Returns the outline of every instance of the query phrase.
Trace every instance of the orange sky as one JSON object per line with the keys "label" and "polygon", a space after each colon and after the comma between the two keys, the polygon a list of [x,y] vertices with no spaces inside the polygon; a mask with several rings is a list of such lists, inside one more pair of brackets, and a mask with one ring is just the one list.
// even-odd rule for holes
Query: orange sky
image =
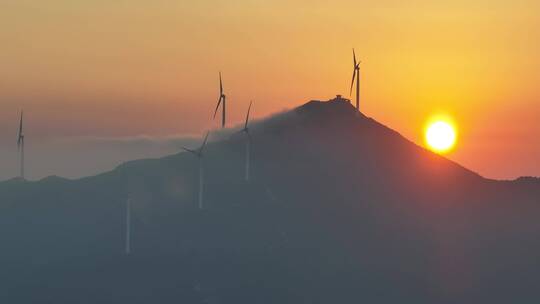
{"label": "orange sky", "polygon": [[45,141],[52,137],[90,135],[99,136],[166,135],[198,132],[217,123],[209,120],[218,96],[217,71],[222,70],[231,121],[240,121],[251,98],[255,100],[254,114],[259,117],[298,105],[310,99],[327,99],[338,93],[347,94],[352,71],[351,46],[362,60],[362,111],[421,145],[424,122],[434,114],[442,113],[453,117],[459,128],[460,137],[457,147],[448,157],[488,177],[513,178],[522,175],[540,175],[540,2],[536,0],[408,1],[389,0],[371,1],[341,1],[229,0],[225,1],[119,0],[3,0],[0,11],[0,110],[0,145],[13,145],[18,108],[24,107],[29,115],[28,138]]}

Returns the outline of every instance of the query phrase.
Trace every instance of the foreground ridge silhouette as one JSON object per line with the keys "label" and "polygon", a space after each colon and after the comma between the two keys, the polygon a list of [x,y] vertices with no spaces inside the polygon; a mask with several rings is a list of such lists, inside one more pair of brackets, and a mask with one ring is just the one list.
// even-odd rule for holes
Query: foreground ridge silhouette
{"label": "foreground ridge silhouette", "polygon": [[[248,184],[245,177],[245,135],[237,132],[224,140],[204,144],[204,211],[198,207],[200,164],[191,154],[183,152],[162,158],[131,161],[100,175],[74,180],[52,177],[36,182],[5,181],[0,183],[0,237],[4,245],[0,257],[5,263],[0,279],[5,292],[0,293],[0,301],[8,303],[30,303],[48,299],[56,303],[340,303],[362,302],[379,303],[464,303],[536,302],[539,298],[535,287],[540,268],[538,264],[540,228],[540,179],[524,178],[513,181],[497,181],[486,179],[456,163],[412,143],[395,131],[358,112],[349,100],[339,96],[328,101],[311,101],[290,111],[249,123],[250,145],[250,175]],[[130,255],[125,255],[127,210],[130,226]],[[125,205],[129,193],[129,210]]]}

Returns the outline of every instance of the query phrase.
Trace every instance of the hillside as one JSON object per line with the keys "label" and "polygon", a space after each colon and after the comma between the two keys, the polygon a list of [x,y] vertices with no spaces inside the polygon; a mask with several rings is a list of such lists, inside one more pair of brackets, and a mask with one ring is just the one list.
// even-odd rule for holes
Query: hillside
{"label": "hillside", "polygon": [[[248,183],[244,179],[245,135],[239,134],[208,144],[204,158],[205,186],[204,210],[197,209],[198,163],[193,155],[183,152],[163,158],[128,162],[110,172],[77,180],[67,180],[54,177],[35,182],[12,180],[0,183],[0,238],[3,247],[0,253],[4,266],[0,276],[0,301],[8,303],[347,303],[353,302],[388,303],[528,302],[540,300],[536,285],[540,270],[538,259],[540,255],[540,181],[531,177],[507,182],[488,180],[451,161],[417,146],[389,128],[357,112],[346,100],[332,100],[327,102],[311,101],[293,110],[258,122],[252,126],[252,178]],[[124,256],[125,210],[128,195],[132,198],[132,255]]]}

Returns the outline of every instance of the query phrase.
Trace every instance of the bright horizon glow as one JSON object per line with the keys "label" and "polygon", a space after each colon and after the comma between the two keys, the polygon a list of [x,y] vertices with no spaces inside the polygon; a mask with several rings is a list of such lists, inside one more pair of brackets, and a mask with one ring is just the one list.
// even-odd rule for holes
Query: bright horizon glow
{"label": "bright horizon glow", "polygon": [[456,140],[456,134],[455,127],[450,123],[446,121],[442,120],[437,120],[436,122],[430,123],[425,132],[425,137],[426,143],[430,149],[438,153],[444,153],[448,152],[455,146]]}

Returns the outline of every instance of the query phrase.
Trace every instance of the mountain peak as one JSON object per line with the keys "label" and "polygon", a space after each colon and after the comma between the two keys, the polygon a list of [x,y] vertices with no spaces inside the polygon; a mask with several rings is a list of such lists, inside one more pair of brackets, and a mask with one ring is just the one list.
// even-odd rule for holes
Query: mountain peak
{"label": "mountain peak", "polygon": [[340,95],[336,95],[336,97],[325,101],[316,100],[312,100],[294,110],[300,114],[321,115],[340,116],[351,117],[356,114],[361,114],[359,115],[365,118],[363,114],[359,113],[351,103],[349,99],[344,98]]}

